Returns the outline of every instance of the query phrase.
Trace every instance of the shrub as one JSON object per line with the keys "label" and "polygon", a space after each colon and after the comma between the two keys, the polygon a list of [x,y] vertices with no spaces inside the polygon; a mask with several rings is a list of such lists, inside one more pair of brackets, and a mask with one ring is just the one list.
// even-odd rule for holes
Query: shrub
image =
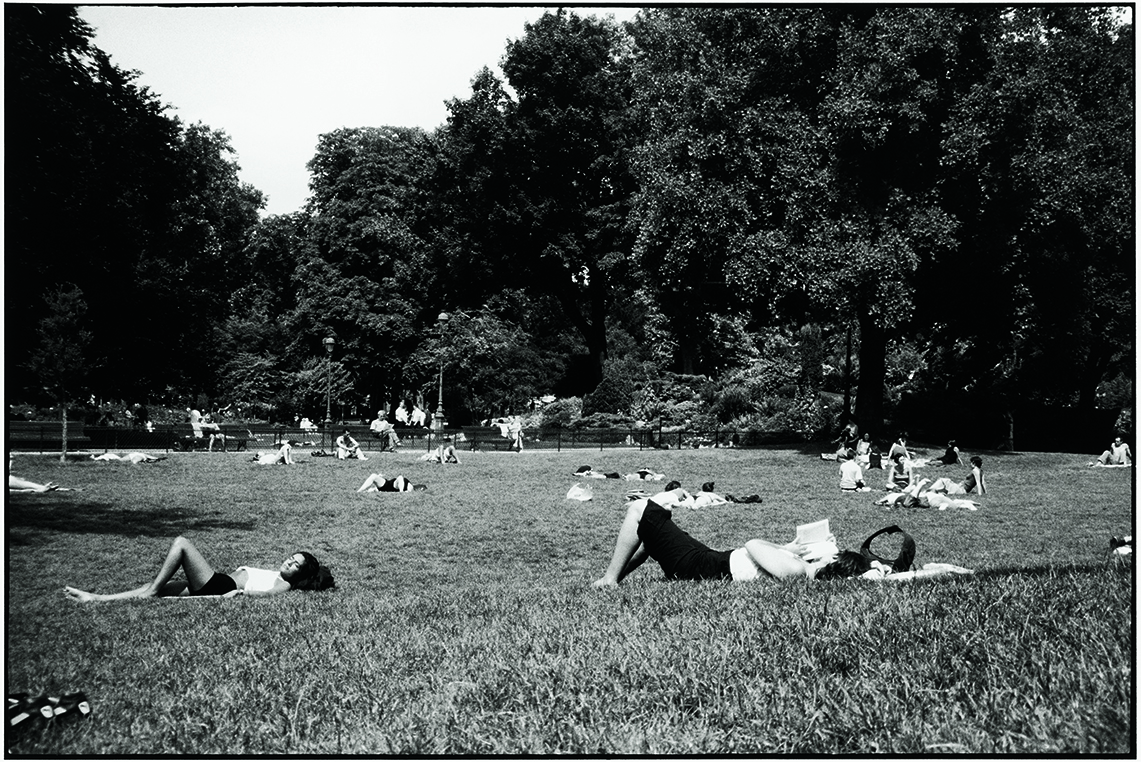
{"label": "shrub", "polygon": [[582,399],[582,415],[587,416],[597,413],[629,413],[634,400],[635,388],[634,377],[635,365],[623,362],[614,362],[607,365],[599,385]]}
{"label": "shrub", "polygon": [[576,396],[562,399],[558,399],[542,407],[542,427],[556,429],[569,428],[582,414],[582,400]]}
{"label": "shrub", "polygon": [[629,415],[618,413],[607,413],[598,412],[582,417],[573,422],[570,427],[575,430],[590,429],[631,428],[635,425],[634,421]]}

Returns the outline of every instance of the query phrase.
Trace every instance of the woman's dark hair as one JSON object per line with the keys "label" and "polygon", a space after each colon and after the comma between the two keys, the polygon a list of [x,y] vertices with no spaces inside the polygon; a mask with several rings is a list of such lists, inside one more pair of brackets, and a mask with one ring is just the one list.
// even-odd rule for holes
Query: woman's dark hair
{"label": "woman's dark hair", "polygon": [[981,470],[983,463],[982,458],[978,456],[972,456],[970,459],[970,463],[975,466]]}
{"label": "woman's dark hair", "polygon": [[294,577],[290,582],[291,588],[295,590],[323,590],[336,586],[333,577],[328,568],[320,565],[317,558],[307,551],[298,551],[303,557],[305,562],[298,570]]}
{"label": "woman's dark hair", "polygon": [[815,580],[839,579],[858,576],[871,569],[870,561],[857,551],[844,550],[840,552],[833,561],[819,569],[815,575]]}
{"label": "woman's dark hair", "polygon": [[702,484],[701,491],[704,492],[714,492],[714,481],[708,481]]}
{"label": "woman's dark hair", "polygon": [[681,487],[680,482],[676,480],[672,480],[665,486],[664,491],[670,491]]}

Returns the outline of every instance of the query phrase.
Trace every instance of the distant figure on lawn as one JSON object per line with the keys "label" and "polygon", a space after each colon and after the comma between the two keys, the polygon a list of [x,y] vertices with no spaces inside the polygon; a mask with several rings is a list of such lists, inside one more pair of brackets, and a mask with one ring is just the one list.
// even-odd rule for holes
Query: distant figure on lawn
{"label": "distant figure on lawn", "polygon": [[426,413],[422,410],[418,404],[415,405],[411,414],[410,415],[410,424],[417,427],[424,427],[426,423]]}
{"label": "distant figure on lawn", "polygon": [[254,455],[252,461],[262,465],[292,465],[294,462],[291,454],[292,446],[288,441],[283,443],[278,451]]}
{"label": "distant figure on lawn", "polygon": [[915,475],[912,461],[897,451],[891,458],[891,465],[888,472],[886,487],[890,490],[904,490],[911,486],[915,483]]}
{"label": "distant figure on lawn", "polygon": [[[66,597],[86,602],[144,598],[182,596],[217,596],[230,597],[237,595],[265,596],[297,590],[324,590],[334,586],[334,580],[328,569],[320,565],[317,559],[309,552],[298,552],[286,559],[277,570],[241,566],[229,574],[216,573],[189,539],[179,536],[173,542],[155,579],[150,583],[135,589],[113,594],[96,594],[69,587],[64,588]],[[171,582],[179,568],[185,573],[185,581]]]}
{"label": "distant figure on lawn", "polygon": [[365,456],[359,444],[351,435],[350,431],[346,428],[343,432],[335,441],[336,453],[336,457],[342,460],[350,458],[355,458],[361,460],[369,460]]}
{"label": "distant figure on lawn", "polygon": [[960,452],[955,439],[948,441],[946,450],[942,456],[931,461],[930,465],[956,465],[961,464]]}
{"label": "distant figure on lawn", "polygon": [[523,427],[522,418],[517,415],[512,417],[507,428],[507,436],[511,441],[510,448],[518,452],[522,452],[523,448]]}
{"label": "distant figure on lawn", "polygon": [[1106,451],[1105,451],[1094,461],[1089,464],[1090,467],[1097,466],[1131,466],[1131,451],[1129,445],[1124,443],[1119,435]]}
{"label": "distant figure on lawn", "polygon": [[969,461],[973,469],[960,484],[948,478],[938,478],[927,490],[931,492],[942,493],[950,495],[959,494],[969,494],[976,491],[978,495],[986,494],[987,490],[983,470],[983,462],[980,456],[972,456]]}
{"label": "distant figure on lawn", "polygon": [[455,447],[452,443],[452,436],[447,436],[435,449],[420,456],[420,460],[428,462],[460,464]]}
{"label": "distant figure on lawn", "polygon": [[375,473],[366,478],[363,484],[358,488],[356,492],[402,492],[423,491],[428,488],[425,484],[413,484],[401,475],[387,480],[383,474]]}
{"label": "distant figure on lawn", "polygon": [[814,557],[807,548],[795,541],[781,545],[758,539],[749,540],[744,546],[730,551],[714,551],[673,524],[671,512],[660,505],[655,497],[648,500],[631,502],[619,531],[611,561],[604,575],[592,584],[596,587],[614,587],[649,558],[654,558],[669,580],[719,580],[750,581],[758,579],[787,579],[805,577],[818,580],[858,576],[871,569],[870,562],[858,552],[846,551]]}
{"label": "distant figure on lawn", "polygon": [[839,473],[839,486],[842,491],[869,491],[863,480],[863,473],[856,459],[856,452],[849,448],[844,454],[844,459],[840,462]]}
{"label": "distant figure on lawn", "polygon": [[888,453],[888,459],[892,460],[897,454],[908,460],[913,459],[906,446],[907,434],[901,432],[896,441],[891,446]]}
{"label": "distant figure on lawn", "polygon": [[91,460],[108,462],[113,461],[125,461],[133,464],[144,463],[154,463],[167,459],[164,457],[158,457],[140,452],[132,452],[121,456],[114,453],[106,453],[91,456]]}

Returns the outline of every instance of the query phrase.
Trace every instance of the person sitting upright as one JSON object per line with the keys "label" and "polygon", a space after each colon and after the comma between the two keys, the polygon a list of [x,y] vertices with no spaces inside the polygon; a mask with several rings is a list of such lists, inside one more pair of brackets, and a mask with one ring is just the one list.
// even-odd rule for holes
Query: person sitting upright
{"label": "person sitting upright", "polygon": [[396,448],[399,443],[399,438],[396,433],[395,428],[387,419],[383,410],[377,412],[377,417],[370,425],[370,430],[373,436],[382,441],[381,450],[383,452],[387,451],[396,452]]}
{"label": "person sitting upright", "polygon": [[336,452],[337,458],[342,460],[350,458],[356,458],[362,460],[367,460],[363,453],[358,442],[351,435],[349,429],[344,429],[342,435],[338,436],[335,442]]}
{"label": "person sitting upright", "polygon": [[1090,467],[1097,466],[1131,466],[1131,451],[1129,445],[1123,442],[1122,438],[1118,436],[1106,451],[1105,451],[1094,461],[1089,464]]}
{"label": "person sitting upright", "polygon": [[856,459],[856,453],[849,448],[839,466],[840,484],[840,490],[850,492],[871,490],[864,484],[862,471]]}
{"label": "person sitting upright", "polygon": [[955,439],[948,440],[946,451],[942,456],[931,461],[931,465],[956,465],[961,464],[960,452]]}
{"label": "person sitting upright", "polygon": [[891,458],[891,463],[886,484],[888,490],[904,490],[913,485],[915,481],[915,474],[911,461],[897,451]]}

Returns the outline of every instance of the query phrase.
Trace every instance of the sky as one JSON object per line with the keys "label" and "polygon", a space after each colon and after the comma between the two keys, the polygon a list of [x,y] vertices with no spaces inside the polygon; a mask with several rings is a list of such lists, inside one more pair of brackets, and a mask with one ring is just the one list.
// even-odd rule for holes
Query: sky
{"label": "sky", "polygon": [[[524,35],[524,24],[557,7],[515,6],[280,6],[206,7],[81,5],[78,15],[95,30],[94,42],[122,69],[139,71],[138,81],[185,124],[203,123],[230,136],[242,179],[269,197],[263,214],[287,214],[301,209],[308,195],[307,162],[312,159],[320,135],[344,127],[401,126],[433,130],[446,122],[446,100],[469,97],[471,79],[486,65],[502,78],[499,63],[508,42]],[[634,18],[634,7],[569,7],[580,15],[613,16],[620,21]]]}

